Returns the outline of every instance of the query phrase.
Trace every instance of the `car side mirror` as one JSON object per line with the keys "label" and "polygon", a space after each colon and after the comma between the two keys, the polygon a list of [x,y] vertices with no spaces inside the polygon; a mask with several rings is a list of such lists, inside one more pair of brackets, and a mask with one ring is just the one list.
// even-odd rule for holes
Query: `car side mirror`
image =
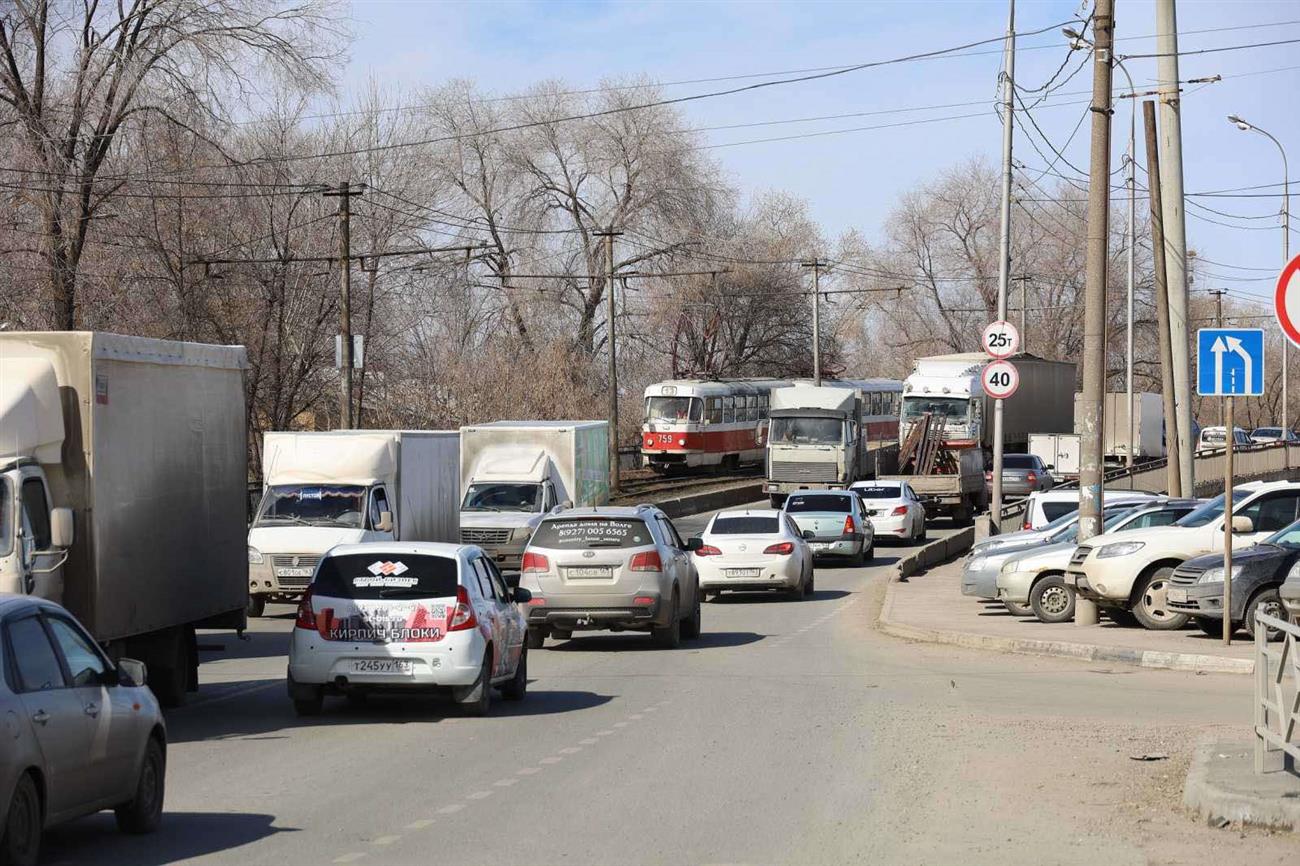
{"label": "car side mirror", "polygon": [[375,528],[381,532],[391,532],[393,529],[393,520],[391,511],[383,511]]}
{"label": "car side mirror", "polygon": [[516,603],[524,604],[530,602],[532,598],[532,594],[528,589],[516,586],[511,591],[511,599]]}
{"label": "car side mirror", "polygon": [[804,540],[811,540],[815,538],[816,534],[811,530],[803,530],[801,534]]}
{"label": "car side mirror", "polygon": [[704,545],[703,539],[698,537],[692,537],[687,540],[686,549],[689,552],[695,552],[702,548]]}
{"label": "car side mirror", "polygon": [[50,515],[51,521],[50,531],[52,548],[65,549],[70,548],[73,544],[75,536],[73,513],[72,509],[64,507],[53,508]]}
{"label": "car side mirror", "polygon": [[1232,532],[1235,534],[1248,534],[1254,532],[1254,525],[1251,518],[1244,516],[1234,516],[1232,519]]}
{"label": "car side mirror", "polygon": [[140,661],[128,658],[122,658],[117,661],[117,669],[121,686],[142,687],[146,685],[147,677],[146,665]]}
{"label": "car side mirror", "polygon": [[503,572],[501,576],[503,581],[507,586],[511,590],[518,588],[521,580],[521,572],[515,572],[505,573]]}
{"label": "car side mirror", "polygon": [[1054,469],[1054,464],[1045,464],[1044,468],[1049,471],[1053,469]]}

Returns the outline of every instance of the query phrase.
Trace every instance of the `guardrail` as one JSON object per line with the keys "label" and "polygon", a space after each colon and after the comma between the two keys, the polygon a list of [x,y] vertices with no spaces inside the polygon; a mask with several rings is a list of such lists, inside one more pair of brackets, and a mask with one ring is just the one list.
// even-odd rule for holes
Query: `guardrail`
{"label": "guardrail", "polygon": [[[1254,724],[1255,728],[1254,769],[1256,774],[1264,773],[1265,756],[1270,752],[1281,751],[1289,757],[1292,771],[1300,756],[1300,740],[1297,729],[1300,724],[1300,626],[1272,616],[1257,613],[1255,628]],[[1281,631],[1283,638],[1280,649],[1269,648],[1268,633],[1270,629]]]}

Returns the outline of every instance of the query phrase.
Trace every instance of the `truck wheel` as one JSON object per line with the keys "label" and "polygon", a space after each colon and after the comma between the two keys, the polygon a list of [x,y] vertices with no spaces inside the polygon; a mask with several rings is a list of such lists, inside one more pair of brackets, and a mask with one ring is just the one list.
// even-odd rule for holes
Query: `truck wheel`
{"label": "truck wheel", "polygon": [[1167,566],[1156,570],[1146,577],[1141,584],[1132,605],[1132,612],[1142,626],[1151,630],[1175,630],[1183,628],[1191,618],[1186,614],[1170,609],[1167,604],[1167,590],[1174,568]]}
{"label": "truck wheel", "polygon": [[1035,616],[1043,623],[1063,623],[1073,619],[1075,604],[1075,594],[1060,575],[1051,575],[1037,582],[1030,591],[1030,605]]}
{"label": "truck wheel", "polygon": [[148,669],[148,684],[162,706],[166,708],[175,708],[183,705],[186,698],[189,681],[189,655],[186,642],[182,639],[176,641],[173,656],[165,666],[152,667]]}
{"label": "truck wheel", "polygon": [[526,646],[530,649],[542,649],[545,643],[546,633],[544,629],[535,627],[529,627],[526,632]]}
{"label": "truck wheel", "polygon": [[158,827],[162,818],[165,784],[165,753],[157,740],[151,737],[147,744],[141,765],[140,772],[132,800],[115,808],[115,819],[120,831],[131,834],[144,834],[154,832]]}
{"label": "truck wheel", "polygon": [[1132,612],[1126,609],[1113,607],[1106,607],[1101,609],[1101,613],[1117,625],[1125,627],[1133,627],[1138,625],[1138,621]]}
{"label": "truck wheel", "polygon": [[246,613],[249,618],[258,618],[263,616],[265,610],[266,600],[264,596],[250,594],[246,608]]}

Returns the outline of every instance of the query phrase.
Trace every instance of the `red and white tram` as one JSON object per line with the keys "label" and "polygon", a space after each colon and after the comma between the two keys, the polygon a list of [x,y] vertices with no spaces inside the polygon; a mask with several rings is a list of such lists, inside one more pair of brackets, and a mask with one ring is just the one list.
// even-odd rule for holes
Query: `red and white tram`
{"label": "red and white tram", "polygon": [[770,390],[791,384],[785,380],[744,379],[740,380],[671,380],[650,385],[645,391],[641,449],[644,465],[662,473],[714,467],[733,469],[745,464],[762,463],[765,455]]}

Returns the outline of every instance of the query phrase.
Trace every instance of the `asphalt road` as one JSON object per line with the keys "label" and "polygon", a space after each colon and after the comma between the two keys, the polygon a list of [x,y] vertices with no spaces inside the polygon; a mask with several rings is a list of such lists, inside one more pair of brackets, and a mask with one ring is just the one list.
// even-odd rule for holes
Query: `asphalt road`
{"label": "asphalt road", "polygon": [[[1249,719],[1249,677],[1204,677],[970,652],[912,644],[881,636],[870,625],[885,574],[901,550],[880,547],[870,568],[818,568],[816,598],[800,602],[761,596],[729,597],[703,607],[704,636],[676,651],[655,650],[645,635],[596,635],[554,645],[530,656],[531,690],[523,703],[497,702],[487,719],[464,718],[440,702],[378,697],[362,708],[334,700],[320,719],[297,719],[284,693],[283,678],[291,609],[277,606],[242,643],[224,635],[204,637],[203,693],[167,718],[171,742],[166,816],[161,831],[145,838],[118,835],[107,812],[49,832],[43,862],[65,864],[454,864],[985,863],[992,864],[1193,862],[1248,853],[1254,863],[1294,862],[1294,847],[1261,834],[1227,835],[1195,825],[1176,809],[1183,762],[1197,735]],[[677,521],[684,534],[698,530],[703,517]],[[1169,757],[1133,762],[1133,753]]]}

